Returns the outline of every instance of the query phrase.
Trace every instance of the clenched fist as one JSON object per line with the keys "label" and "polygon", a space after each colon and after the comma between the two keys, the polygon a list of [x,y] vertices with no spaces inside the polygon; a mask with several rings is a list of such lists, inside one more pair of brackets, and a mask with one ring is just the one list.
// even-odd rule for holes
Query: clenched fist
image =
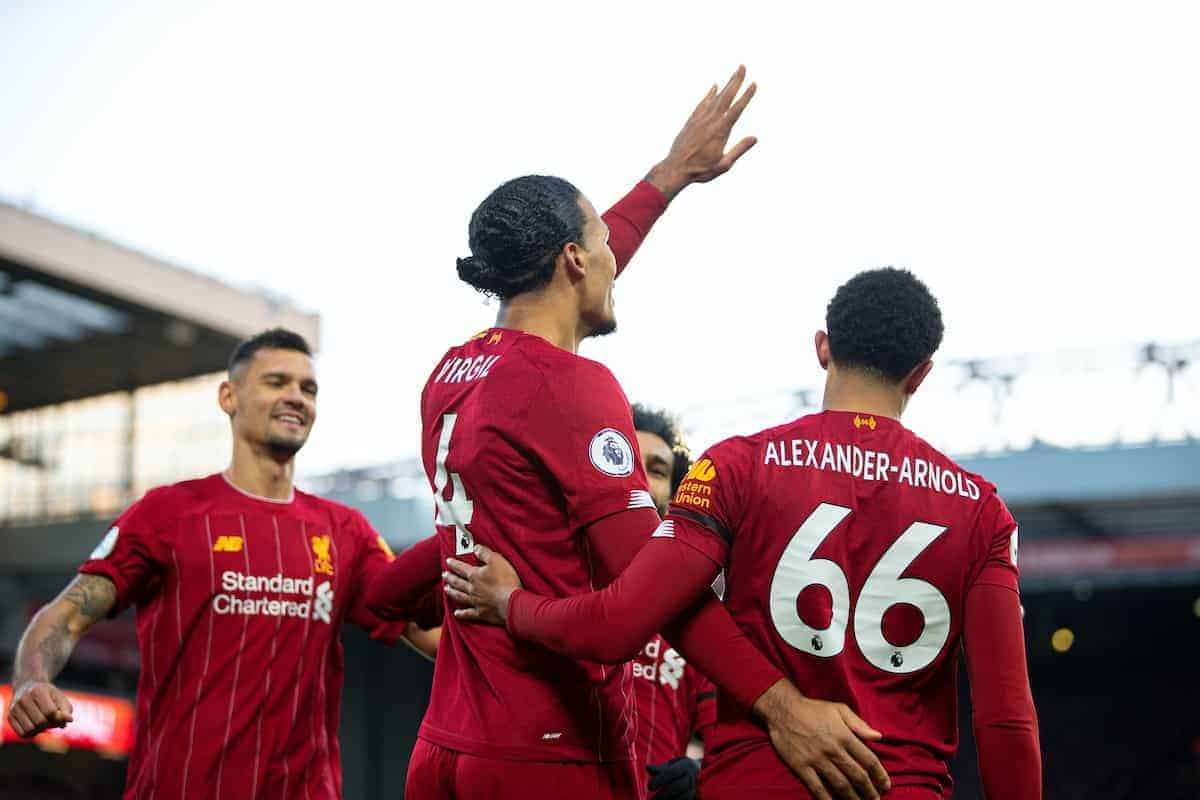
{"label": "clenched fist", "polygon": [[52,684],[44,682],[31,682],[15,689],[11,707],[8,713],[8,719],[15,732],[24,737],[31,737],[47,729],[64,727],[73,721],[73,707],[65,695]]}

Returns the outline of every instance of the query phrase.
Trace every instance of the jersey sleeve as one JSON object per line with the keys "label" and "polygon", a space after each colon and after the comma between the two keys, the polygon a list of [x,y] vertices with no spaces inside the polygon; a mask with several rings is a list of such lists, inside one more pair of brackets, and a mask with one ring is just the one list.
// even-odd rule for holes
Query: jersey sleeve
{"label": "jersey sleeve", "polygon": [[370,609],[367,604],[367,590],[394,558],[391,549],[366,518],[359,511],[352,511],[343,523],[347,535],[358,544],[359,552],[351,589],[352,593],[346,616],[347,621],[364,629],[372,639],[394,644],[403,636],[408,620],[386,620]]}
{"label": "jersey sleeve", "polygon": [[710,735],[708,729],[717,722],[717,688],[705,677],[697,672],[695,684],[696,702],[692,725],[692,734],[699,737],[702,741],[706,741]]}
{"label": "jersey sleeve", "polygon": [[972,704],[972,713],[980,773],[986,795],[1021,800],[1041,800],[1042,770],[1037,716],[1030,688],[1019,597],[1006,587],[979,583],[966,595],[964,639]]}
{"label": "jersey sleeve", "polygon": [[662,191],[643,179],[636,186],[601,217],[610,230],[609,244],[616,261],[619,276],[631,260],[653,225],[665,210],[668,203]]}
{"label": "jersey sleeve", "polygon": [[530,407],[522,444],[532,450],[563,493],[570,528],[578,530],[606,516],[629,509],[654,507],[638,452],[630,407],[624,393],[611,373],[599,363],[579,359],[576,363],[548,374],[544,387]]}
{"label": "jersey sleeve", "polygon": [[979,532],[987,544],[987,552],[978,576],[974,585],[994,585],[1017,591],[1019,574],[1017,566],[1018,532],[1017,523],[1002,500],[997,495],[991,495],[985,503],[978,522]]}
{"label": "jersey sleeve", "polygon": [[115,617],[127,608],[152,594],[167,559],[165,546],[162,538],[165,515],[163,509],[166,498],[162,490],[154,490],[132,505],[116,520],[87,560],[79,568],[80,573],[106,577],[115,584],[117,595],[116,603],[108,616]]}
{"label": "jersey sleeve", "polygon": [[707,556],[722,567],[726,566],[733,535],[740,517],[740,484],[744,479],[750,464],[746,463],[746,446],[743,439],[730,439],[714,445],[695,462],[679,486],[671,504],[665,526],[671,535]]}

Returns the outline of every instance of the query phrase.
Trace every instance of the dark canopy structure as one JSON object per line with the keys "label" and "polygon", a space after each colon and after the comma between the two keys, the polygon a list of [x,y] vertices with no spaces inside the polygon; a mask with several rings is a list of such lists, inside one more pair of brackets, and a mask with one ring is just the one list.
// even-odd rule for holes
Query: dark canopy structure
{"label": "dark canopy structure", "polygon": [[221,371],[236,342],[266,328],[281,324],[304,335],[315,348],[319,338],[318,316],[259,293],[244,291],[11,205],[0,203],[0,390],[1,411],[14,412]]}

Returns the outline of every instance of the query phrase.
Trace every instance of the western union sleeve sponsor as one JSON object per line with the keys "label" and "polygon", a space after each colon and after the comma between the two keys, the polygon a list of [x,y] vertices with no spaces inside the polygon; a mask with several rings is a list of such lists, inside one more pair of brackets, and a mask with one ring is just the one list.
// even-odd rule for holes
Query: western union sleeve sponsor
{"label": "western union sleeve sponsor", "polygon": [[685,481],[679,487],[674,499],[675,503],[703,510],[711,509],[713,486],[695,481]]}

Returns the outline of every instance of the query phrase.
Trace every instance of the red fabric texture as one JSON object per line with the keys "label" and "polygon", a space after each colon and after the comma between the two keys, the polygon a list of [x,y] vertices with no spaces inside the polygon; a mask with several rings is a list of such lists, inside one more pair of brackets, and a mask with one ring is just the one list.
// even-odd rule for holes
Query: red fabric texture
{"label": "red fabric texture", "polygon": [[972,699],[973,723],[981,778],[987,797],[1038,800],[1042,797],[1039,731],[1028,679],[1019,596],[1010,588],[988,584],[978,584],[968,593],[966,605],[965,646]]}
{"label": "red fabric texture", "polygon": [[528,800],[550,796],[594,800],[627,800],[645,795],[636,782],[632,762],[603,763],[541,762],[518,762],[487,758],[443,748],[419,737],[410,758],[404,797],[408,800],[445,800],[449,798],[469,798],[473,800]]}
{"label": "red fabric texture", "polygon": [[116,612],[136,606],[141,663],[136,701],[135,745],[128,764],[125,797],[180,797],[201,783],[227,799],[301,795],[331,800],[341,797],[341,770],[337,736],[343,675],[341,625],[350,622],[366,629],[373,638],[393,643],[404,633],[405,621],[384,621],[367,608],[362,591],[387,564],[389,557],[377,534],[359,511],[298,491],[290,502],[275,502],[241,493],[218,474],[153,490],[123,513],[104,542],[79,571],[110,578],[118,589]]}

